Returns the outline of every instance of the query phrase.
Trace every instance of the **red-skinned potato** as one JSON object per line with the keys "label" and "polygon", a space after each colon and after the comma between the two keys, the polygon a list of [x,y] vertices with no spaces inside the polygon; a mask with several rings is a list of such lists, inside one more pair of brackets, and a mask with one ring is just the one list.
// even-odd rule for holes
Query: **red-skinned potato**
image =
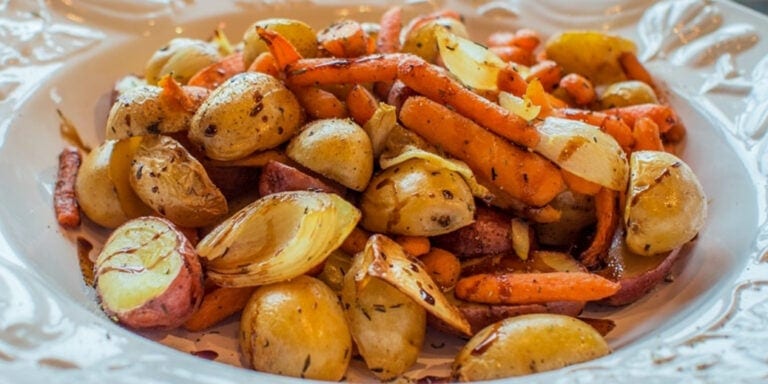
{"label": "red-skinned potato", "polygon": [[275,161],[269,161],[262,170],[259,180],[258,187],[260,196],[265,196],[273,193],[304,190],[335,193],[341,196],[345,195],[346,189],[336,183],[313,176],[287,164]]}
{"label": "red-skinned potato", "polygon": [[150,328],[169,329],[177,327],[184,323],[198,308],[204,293],[202,268],[193,246],[174,224],[165,219],[157,217],[141,217],[127,222],[115,230],[108,239],[95,264],[95,287],[104,312],[112,319],[131,328],[144,329]]}
{"label": "red-skinned potato", "polygon": [[477,257],[490,254],[497,254],[511,251],[512,245],[509,235],[511,224],[511,217],[499,211],[477,204],[474,222],[455,231],[442,235],[433,238],[433,243],[437,246],[452,252],[460,257]]}

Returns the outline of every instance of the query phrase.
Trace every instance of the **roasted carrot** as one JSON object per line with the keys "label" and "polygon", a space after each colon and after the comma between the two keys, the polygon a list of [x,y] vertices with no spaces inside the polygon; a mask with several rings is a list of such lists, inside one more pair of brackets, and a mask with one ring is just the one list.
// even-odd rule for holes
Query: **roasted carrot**
{"label": "roasted carrot", "polygon": [[269,52],[261,52],[251,64],[247,70],[247,71],[252,72],[258,72],[268,74],[274,77],[279,77],[279,71],[276,60],[273,55]]}
{"label": "roasted carrot", "polygon": [[443,72],[439,68],[415,56],[411,56],[402,60],[398,69],[399,79],[409,87],[421,94],[441,104],[449,105],[462,115],[467,117],[487,129],[518,144],[528,147],[534,147],[539,141],[538,132],[522,118],[466,88]]}
{"label": "roasted carrot", "polygon": [[492,46],[488,48],[491,51],[504,61],[510,63],[515,63],[527,66],[535,65],[536,59],[535,55],[531,52],[516,46]]}
{"label": "roasted carrot", "polygon": [[228,79],[237,74],[245,71],[242,52],[237,52],[225,57],[225,58],[202,69],[190,78],[187,85],[192,86],[200,86],[212,90],[216,88]]}
{"label": "roasted carrot", "polygon": [[672,108],[668,106],[656,104],[648,103],[608,109],[601,112],[618,117],[630,127],[634,126],[636,120],[641,117],[646,117],[650,118],[658,125],[660,133],[666,133],[674,128],[684,130],[682,123]]}
{"label": "roasted carrot", "polygon": [[349,254],[353,255],[364,250],[367,241],[371,234],[364,230],[358,227],[356,227],[347,237],[344,241],[340,247],[341,250]]}
{"label": "roasted carrot", "polygon": [[195,112],[205,99],[205,97],[200,96],[198,92],[188,92],[188,90],[199,90],[207,94],[209,91],[191,87],[186,89],[169,75],[165,75],[158,82],[158,86],[162,88],[161,97],[166,104],[178,109],[193,113]]}
{"label": "roasted carrot", "polygon": [[541,40],[538,33],[535,30],[527,28],[521,28],[516,31],[512,43],[514,45],[532,52],[537,48]]}
{"label": "roasted carrot", "polygon": [[479,178],[487,181],[496,186],[499,190],[528,205],[543,206],[549,202],[564,189],[564,183],[561,175],[556,166],[536,153],[527,151],[509,143],[502,138],[484,129],[470,120],[440,104],[421,96],[415,96],[407,99],[401,108],[399,116],[401,121],[405,126],[431,143],[441,148],[451,155],[467,163]]}
{"label": "roasted carrot", "polygon": [[601,112],[571,108],[559,108],[552,112],[553,116],[569,119],[582,121],[588,124],[596,126],[606,133],[612,136],[623,149],[628,152],[628,151],[634,143],[631,127],[625,123],[620,117]]}
{"label": "roasted carrot", "polygon": [[346,106],[333,94],[317,87],[293,87],[292,90],[299,102],[306,111],[308,115],[315,119],[338,118],[344,118],[348,117],[348,112]]}
{"label": "roasted carrot", "polygon": [[372,117],[376,110],[377,106],[376,98],[364,87],[356,83],[351,89],[346,98],[346,104],[351,118],[358,124],[362,126]]}
{"label": "roasted carrot", "polygon": [[589,268],[598,266],[599,262],[603,259],[611,244],[611,240],[618,225],[618,221],[617,192],[611,190],[603,187],[595,196],[595,208],[597,219],[597,223],[594,237],[589,247],[580,254],[580,262]]}
{"label": "roasted carrot", "polygon": [[633,133],[634,143],[633,150],[649,150],[664,151],[664,146],[660,136],[658,125],[654,121],[647,117],[642,117],[637,119],[633,128]]}
{"label": "roasted carrot", "polygon": [[79,207],[75,191],[75,185],[78,171],[82,160],[81,155],[78,149],[74,147],[67,147],[59,154],[59,162],[56,182],[53,195],[53,203],[57,221],[62,226],[66,228],[74,228],[79,226],[81,220],[80,216]]}
{"label": "roasted carrot", "polygon": [[620,288],[619,284],[592,273],[582,272],[547,272],[545,273],[522,273],[480,274],[461,278],[457,283],[454,291],[457,298],[474,302],[490,304],[519,304],[540,303],[556,301],[589,301],[598,300],[615,294]]}
{"label": "roasted carrot", "polygon": [[183,325],[186,330],[192,332],[198,332],[209,328],[217,324],[228,317],[240,311],[244,308],[256,287],[239,287],[235,288],[227,287],[216,287],[211,291],[206,293],[202,300],[200,307]]}
{"label": "roasted carrot", "polygon": [[277,32],[261,27],[256,26],[256,30],[258,34],[265,42],[270,52],[274,56],[278,69],[283,70],[290,64],[294,63],[302,58],[302,56],[291,42]]}
{"label": "roasted carrot", "polygon": [[536,64],[530,68],[530,72],[526,79],[529,82],[535,78],[539,79],[546,92],[551,92],[559,83],[563,75],[563,69],[556,62],[549,60],[545,60]]}
{"label": "roasted carrot", "polygon": [[[642,64],[637,57],[634,52],[630,52],[626,51],[621,53],[618,59],[619,63],[627,77],[632,80],[637,80],[645,83],[652,87],[656,92],[656,87],[652,77],[645,67]],[[660,96],[657,91],[657,97]]]}
{"label": "roasted carrot", "polygon": [[597,96],[593,84],[587,78],[575,73],[570,73],[562,78],[559,83],[559,87],[565,90],[565,91],[577,105],[587,105],[596,100]]}
{"label": "roasted carrot", "polygon": [[411,256],[415,256],[416,257],[421,256],[429,252],[431,248],[430,242],[429,238],[422,236],[414,236],[398,235],[392,239],[399,244],[403,249],[407,253]]}
{"label": "roasted carrot", "polygon": [[454,287],[460,276],[461,270],[461,264],[458,258],[451,252],[438,248],[432,248],[429,252],[421,256],[420,259],[423,264],[425,270],[440,288],[444,291],[450,290]]}
{"label": "roasted carrot", "polygon": [[400,51],[400,33],[402,29],[402,8],[397,6],[391,8],[383,14],[380,20],[380,30],[376,42],[377,51],[380,53],[395,53]]}
{"label": "roasted carrot", "polygon": [[497,78],[497,85],[500,91],[507,92],[519,97],[523,96],[527,90],[528,84],[517,70],[514,65],[507,65],[499,71]]}
{"label": "roasted carrot", "polygon": [[401,59],[407,55],[403,54],[376,54],[352,58],[316,58],[300,60],[286,67],[286,83],[290,86],[304,86],[326,84],[353,83],[362,83],[392,81],[396,79],[398,72],[397,68]]}
{"label": "roasted carrot", "polygon": [[563,169],[562,168],[561,172],[566,185],[567,185],[568,189],[574,192],[587,195],[595,195],[600,191],[602,187],[598,184],[587,180]]}
{"label": "roasted carrot", "polygon": [[360,23],[349,19],[336,22],[321,31],[317,34],[318,43],[322,48],[333,56],[338,57],[357,57],[366,54],[368,42],[367,37]]}
{"label": "roasted carrot", "polygon": [[461,15],[457,12],[453,10],[448,9],[444,9],[425,15],[419,16],[415,18],[409,23],[408,28],[408,33],[415,31],[430,22],[442,18],[452,18],[461,21],[462,19]]}

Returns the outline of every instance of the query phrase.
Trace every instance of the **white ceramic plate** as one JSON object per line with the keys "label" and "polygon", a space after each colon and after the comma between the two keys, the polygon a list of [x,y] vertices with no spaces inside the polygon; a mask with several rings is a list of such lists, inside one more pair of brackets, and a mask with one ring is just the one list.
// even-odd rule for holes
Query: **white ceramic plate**
{"label": "white ceramic plate", "polygon": [[[55,224],[51,204],[57,155],[64,144],[58,134],[58,108],[80,128],[89,144],[99,142],[111,84],[123,74],[140,71],[149,54],[176,34],[204,37],[221,24],[235,41],[247,25],[257,19],[279,15],[306,20],[318,28],[341,15],[375,22],[388,2],[372,0],[351,7],[341,0],[309,1],[244,0],[200,2],[176,0],[40,1],[0,1],[0,172],[0,382],[25,383],[234,383],[268,378],[261,374],[229,366],[239,362],[232,324],[203,335],[136,335],[108,321],[95,304],[93,292],[82,284],[73,243]],[[608,337],[616,353],[588,363],[525,378],[525,382],[670,382],[764,380],[768,377],[768,285],[766,210],[766,174],[768,170],[768,19],[729,2],[693,0],[642,1],[454,0],[403,3],[409,15],[446,5],[464,13],[473,36],[483,36],[497,28],[533,27],[546,35],[564,29],[600,28],[634,39],[653,74],[661,80],[690,131],[683,156],[695,170],[710,198],[709,220],[690,253],[688,263],[675,279],[639,302],[617,311],[591,314],[616,319],[618,326]],[[427,342],[424,358],[409,377],[415,378],[427,372],[445,372],[446,363],[439,357],[455,346],[437,339]],[[218,364],[152,342],[148,337],[186,351],[216,351]],[[287,378],[268,377],[270,381],[295,382]],[[350,379],[371,379],[351,373]]]}

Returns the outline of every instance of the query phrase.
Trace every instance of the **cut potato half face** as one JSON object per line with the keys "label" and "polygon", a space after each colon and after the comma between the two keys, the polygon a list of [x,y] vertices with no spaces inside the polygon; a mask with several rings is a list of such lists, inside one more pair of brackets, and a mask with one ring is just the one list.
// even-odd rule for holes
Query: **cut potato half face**
{"label": "cut potato half face", "polygon": [[692,240],[705,224],[707,209],[706,196],[702,187],[692,170],[684,161],[669,153],[657,151],[637,151],[632,154],[630,161],[631,175],[624,213],[624,219],[627,231],[626,242],[631,251],[643,255],[651,255],[672,250]]}
{"label": "cut potato half face", "polygon": [[360,220],[360,212],[351,204],[335,194],[305,191],[295,191],[277,193],[266,196],[247,206],[222,223],[199,242],[197,252],[207,260],[208,278],[222,286],[256,286],[288,280],[305,273],[324,261],[329,254],[339,247]]}
{"label": "cut potato half face", "polygon": [[100,299],[103,310],[115,320],[132,328],[174,328],[182,324],[197,309],[203,297],[202,268],[194,249],[184,235],[169,221],[156,217],[141,217],[127,222],[115,230],[105,244],[95,263],[96,292]]}

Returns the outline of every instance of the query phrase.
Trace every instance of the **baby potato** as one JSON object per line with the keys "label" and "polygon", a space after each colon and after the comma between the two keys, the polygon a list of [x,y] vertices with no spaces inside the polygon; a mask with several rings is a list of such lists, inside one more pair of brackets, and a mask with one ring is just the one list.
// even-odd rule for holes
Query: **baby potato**
{"label": "baby potato", "polygon": [[410,27],[404,29],[406,34],[402,48],[402,52],[415,54],[430,62],[434,62],[439,55],[439,51],[436,31],[440,29],[444,29],[462,38],[468,38],[468,33],[464,24],[460,21],[450,17],[441,17],[430,21],[414,29]]}
{"label": "baby potato", "polygon": [[351,189],[361,191],[366,188],[373,172],[373,148],[370,138],[362,128],[351,120],[347,119],[322,119],[313,121],[305,126],[298,135],[291,140],[286,150],[286,154],[292,159],[302,165]]}
{"label": "baby potato", "polygon": [[615,82],[608,86],[603,92],[600,97],[600,102],[601,108],[606,109],[635,105],[649,103],[658,104],[659,101],[653,89],[647,84],[641,81],[633,80]]}
{"label": "baby potato", "polygon": [[95,148],[85,156],[79,169],[75,185],[76,195],[81,208],[88,218],[100,225],[109,228],[115,228],[130,219],[124,211],[119,199],[118,190],[113,180],[110,176],[110,163],[117,140],[107,140]]}
{"label": "baby potato", "polygon": [[618,60],[620,55],[624,52],[635,52],[636,48],[633,42],[624,38],[610,35],[597,31],[566,31],[553,36],[546,44],[546,55],[548,59],[557,62],[566,73],[578,73],[592,81],[595,85],[608,84],[627,79]]}
{"label": "baby potato", "polygon": [[634,151],[630,159],[630,182],[624,212],[624,219],[627,232],[625,240],[627,245],[632,252],[648,256],[674,249],[693,239],[705,223],[707,203],[705,194],[696,176],[686,163],[672,154],[658,151]]}
{"label": "baby potato", "polygon": [[268,47],[262,38],[257,34],[257,28],[259,27],[278,33],[290,42],[304,58],[311,58],[317,56],[318,48],[318,44],[315,31],[307,24],[298,20],[283,18],[269,18],[271,19],[260,20],[247,29],[243,37],[244,47],[244,60],[245,68],[248,68],[258,55],[264,52],[268,52]]}
{"label": "baby potato", "polygon": [[473,222],[475,207],[473,195],[468,185],[458,173],[435,165],[427,160],[415,158],[388,168],[373,178],[362,196],[360,207],[363,214],[361,225],[366,229],[373,232],[417,236],[434,236],[451,232]]}
{"label": "baby potato", "polygon": [[298,129],[303,120],[303,113],[294,95],[278,79],[266,74],[254,72],[247,72],[236,75],[217,88],[198,109],[192,119],[189,134],[190,140],[195,144],[209,157],[216,160],[235,160],[246,156],[256,151],[270,149],[290,139]]}
{"label": "baby potato", "polygon": [[156,211],[176,224],[185,227],[200,227],[217,222],[228,210],[227,201],[221,192],[211,181],[202,165],[177,141],[167,136],[145,136],[134,156],[131,166],[130,181],[131,185],[141,200]]}
{"label": "baby potato", "polygon": [[171,74],[175,80],[182,84],[186,84],[193,75],[203,68],[218,61],[220,57],[219,51],[215,45],[198,39],[180,38],[174,38],[165,46],[156,51],[146,64],[145,71],[145,77],[147,84],[156,85],[161,78],[166,75]]}
{"label": "baby potato", "polygon": [[462,381],[482,381],[529,374],[557,369],[566,366],[594,359],[610,353],[610,349],[603,337],[592,327],[580,320],[569,316],[552,314],[531,314],[508,318],[485,328],[472,337],[455,358],[452,368],[452,374],[455,379]]}
{"label": "baby potato", "polygon": [[357,281],[356,277],[364,266],[364,254],[360,253],[353,259],[352,266],[343,278],[342,299],[352,336],[359,351],[367,366],[376,377],[383,381],[391,380],[402,374],[416,362],[424,342],[426,330],[426,310],[412,299],[384,280],[373,277],[365,277],[363,282]]}
{"label": "baby potato", "polygon": [[[143,135],[172,133],[187,130],[190,125],[194,112],[186,109],[178,103],[163,95],[163,88],[151,85],[140,85],[129,89],[120,94],[110,110],[106,127],[106,139],[120,139]],[[197,87],[183,87],[196,105],[200,105],[208,95],[207,90]]]}
{"label": "baby potato", "polygon": [[345,375],[352,353],[351,338],[342,308],[335,293],[318,279],[303,275],[289,281],[262,286],[256,290],[243,311],[240,326],[240,346],[248,362],[257,370],[276,374],[320,380],[339,381]]}
{"label": "baby potato", "polygon": [[107,240],[95,263],[95,287],[102,307],[108,316],[125,325],[134,328],[159,328],[168,329],[180,326],[198,309],[203,296],[203,272],[195,250],[185,236],[170,221],[157,217],[141,217],[127,222],[115,230]]}

